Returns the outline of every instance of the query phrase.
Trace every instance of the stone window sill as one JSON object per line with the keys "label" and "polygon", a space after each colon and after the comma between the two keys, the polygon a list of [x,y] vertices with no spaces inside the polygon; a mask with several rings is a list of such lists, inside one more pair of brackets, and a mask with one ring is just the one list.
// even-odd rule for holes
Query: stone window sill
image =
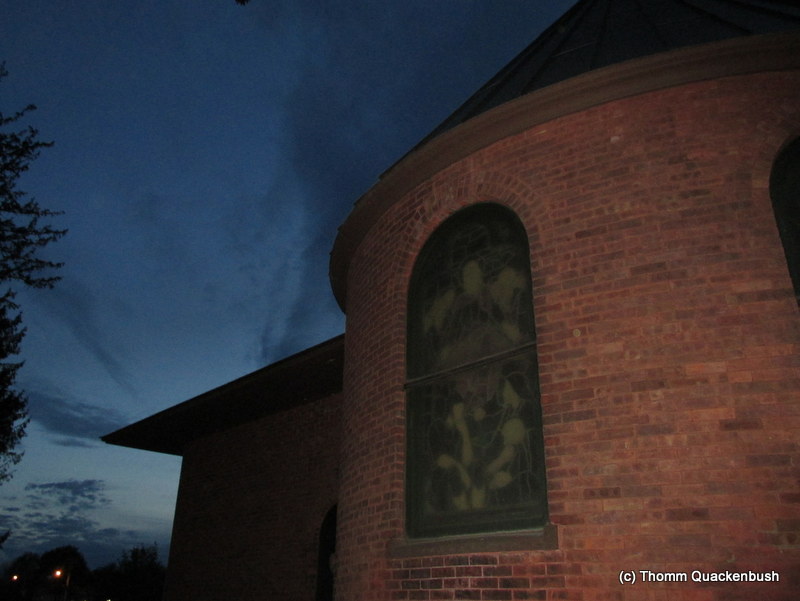
{"label": "stone window sill", "polygon": [[420,539],[396,539],[390,543],[389,554],[391,558],[399,558],[485,552],[504,552],[558,549],[558,536],[557,525],[547,524],[541,528],[512,532],[506,532],[452,536]]}

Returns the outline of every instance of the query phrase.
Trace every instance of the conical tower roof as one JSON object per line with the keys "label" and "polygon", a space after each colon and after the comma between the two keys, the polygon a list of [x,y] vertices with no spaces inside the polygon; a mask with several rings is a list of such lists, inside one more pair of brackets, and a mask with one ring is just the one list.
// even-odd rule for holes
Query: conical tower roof
{"label": "conical tower roof", "polygon": [[707,79],[767,71],[800,68],[800,2],[796,0],[580,0],[401,159],[382,174],[378,182],[359,199],[350,215],[340,228],[331,254],[330,275],[335,297],[344,310],[346,303],[346,277],[350,257],[376,219],[406,192],[431,175],[480,148],[548,120],[606,102],[654,90]]}
{"label": "conical tower roof", "polygon": [[782,32],[800,28],[800,7],[796,0],[580,0],[568,11],[425,138],[424,142],[483,112],[533,91],[598,68],[679,48],[743,36]]}

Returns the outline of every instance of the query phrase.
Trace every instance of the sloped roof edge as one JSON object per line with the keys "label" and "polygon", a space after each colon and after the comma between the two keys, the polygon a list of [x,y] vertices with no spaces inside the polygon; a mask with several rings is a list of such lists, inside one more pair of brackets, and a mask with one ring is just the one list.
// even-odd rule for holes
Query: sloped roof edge
{"label": "sloped roof edge", "polygon": [[800,5],[782,0],[580,0],[543,32],[422,140],[421,145],[451,128],[505,102],[580,74],[624,61],[670,51],[678,48],[698,45],[739,37],[784,32],[800,28]]}
{"label": "sloped roof edge", "polygon": [[357,200],[351,213],[340,227],[330,256],[329,275],[334,295],[343,312],[347,312],[346,280],[350,260],[366,234],[378,218],[406,193],[442,169],[488,145],[554,119],[612,101],[662,89],[717,78],[764,72],[800,69],[800,32],[794,32],[748,36],[682,48],[626,61],[590,71],[534,91],[495,107],[451,128],[411,151],[384,173],[376,184]]}
{"label": "sloped roof edge", "polygon": [[344,348],[344,334],[336,337],[274,363],[160,412],[101,437],[104,442],[115,445],[181,456],[187,445],[194,440],[267,415],[281,411],[341,392]]}

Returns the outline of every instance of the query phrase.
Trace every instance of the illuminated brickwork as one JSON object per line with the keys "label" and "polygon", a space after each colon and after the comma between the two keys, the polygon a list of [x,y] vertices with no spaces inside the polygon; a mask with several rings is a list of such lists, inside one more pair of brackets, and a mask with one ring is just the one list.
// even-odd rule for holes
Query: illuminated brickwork
{"label": "illuminated brickwork", "polygon": [[[347,275],[347,317],[338,552],[338,592],[343,601],[430,599],[728,600],[733,599],[791,599],[800,585],[800,318],[767,191],[772,163],[782,146],[800,134],[800,74],[787,72],[736,76],[671,87],[604,103],[548,121],[474,151],[419,183],[377,215],[350,259]],[[428,236],[458,208],[484,201],[502,203],[521,217],[529,237],[540,372],[550,521],[558,531],[555,549],[468,551],[404,551],[404,509],[406,297],[414,260]],[[691,582],[620,583],[620,571],[683,572],[737,570],[778,571],[779,583],[696,584]]]}

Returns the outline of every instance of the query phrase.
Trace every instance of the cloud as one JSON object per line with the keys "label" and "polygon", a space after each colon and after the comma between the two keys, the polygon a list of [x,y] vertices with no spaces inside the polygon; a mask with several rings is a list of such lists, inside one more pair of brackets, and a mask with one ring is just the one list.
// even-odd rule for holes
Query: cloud
{"label": "cloud", "polygon": [[128,421],[122,414],[112,409],[89,404],[75,399],[60,391],[54,390],[49,392],[32,385],[27,391],[29,402],[28,406],[31,419],[53,434],[64,435],[53,442],[62,446],[85,447],[92,446],[99,441],[100,436],[117,429]]}
{"label": "cloud", "polygon": [[100,324],[100,312],[94,292],[74,277],[70,277],[53,289],[38,297],[68,329],[74,337],[96,360],[114,381],[130,394],[136,392],[132,383],[134,379],[124,366],[125,360],[120,358],[118,352],[105,333],[105,329]]}
{"label": "cloud", "polygon": [[20,499],[16,497],[5,499],[11,503],[0,510],[0,531],[11,530],[11,535],[0,554],[0,560],[13,558],[25,552],[41,553],[50,549],[68,544],[77,546],[85,555],[90,564],[106,561],[126,548],[142,543],[142,534],[136,530],[102,527],[94,517],[94,512],[109,506],[111,502],[107,494],[104,480],[93,479],[77,480],[69,480],[28,484],[25,488],[24,506],[19,506]]}
{"label": "cloud", "polygon": [[31,483],[25,487],[25,491],[30,491],[28,496],[32,501],[32,506],[39,507],[52,503],[56,503],[68,511],[75,512],[93,509],[111,503],[104,493],[105,485],[103,481],[95,479],[71,480],[39,484]]}
{"label": "cloud", "polygon": [[313,260],[315,254],[313,246],[306,249],[302,272],[298,271],[297,290],[291,300],[281,307],[282,311],[280,322],[271,317],[267,319],[261,331],[261,360],[268,364],[340,334],[344,328],[343,317],[328,284],[327,265]]}
{"label": "cloud", "polygon": [[[325,294],[332,299],[326,275],[327,265],[323,258],[327,255],[317,251],[317,208],[309,203],[307,186],[294,184],[287,180],[277,180],[267,196],[271,201],[270,218],[266,220],[268,236],[254,256],[263,256],[259,264],[247,263],[253,275],[257,274],[257,293],[261,298],[255,303],[247,303],[259,308],[259,313],[253,316],[256,324],[261,323],[259,360],[263,363],[270,363],[324,339],[312,334],[320,320],[335,324],[331,337],[336,334],[341,326],[341,313],[336,309],[331,313],[323,310]],[[302,307],[302,315],[297,314]]]}
{"label": "cloud", "polygon": [[[501,65],[483,57],[486,52],[463,43],[463,38],[481,38],[486,7],[469,4],[450,12],[429,5],[343,5],[334,14],[326,10],[321,1],[302,4],[280,4],[257,10],[271,40],[279,39],[287,45],[298,44],[291,32],[301,32],[305,45],[292,51],[290,71],[282,81],[279,109],[283,128],[283,173],[288,182],[297,182],[311,221],[304,240],[298,242],[295,253],[299,266],[292,276],[276,282],[279,300],[290,305],[270,312],[262,319],[260,359],[268,363],[340,333],[344,319],[332,296],[328,275],[328,263],[336,232],[356,200],[374,184],[378,177],[440,122]],[[454,63],[440,58],[457,56]],[[520,49],[510,49],[507,58]],[[272,202],[282,202],[279,195]]]}
{"label": "cloud", "polygon": [[83,541],[90,540],[97,530],[97,522],[87,515],[95,510],[109,505],[110,501],[105,492],[105,484],[103,480],[90,479],[86,480],[71,480],[41,483],[31,483],[26,485],[24,507],[21,511],[14,511],[19,508],[15,505],[3,508],[4,516],[0,517],[0,529],[11,530],[17,546],[36,548],[45,548],[49,545],[55,546],[61,541]]}

